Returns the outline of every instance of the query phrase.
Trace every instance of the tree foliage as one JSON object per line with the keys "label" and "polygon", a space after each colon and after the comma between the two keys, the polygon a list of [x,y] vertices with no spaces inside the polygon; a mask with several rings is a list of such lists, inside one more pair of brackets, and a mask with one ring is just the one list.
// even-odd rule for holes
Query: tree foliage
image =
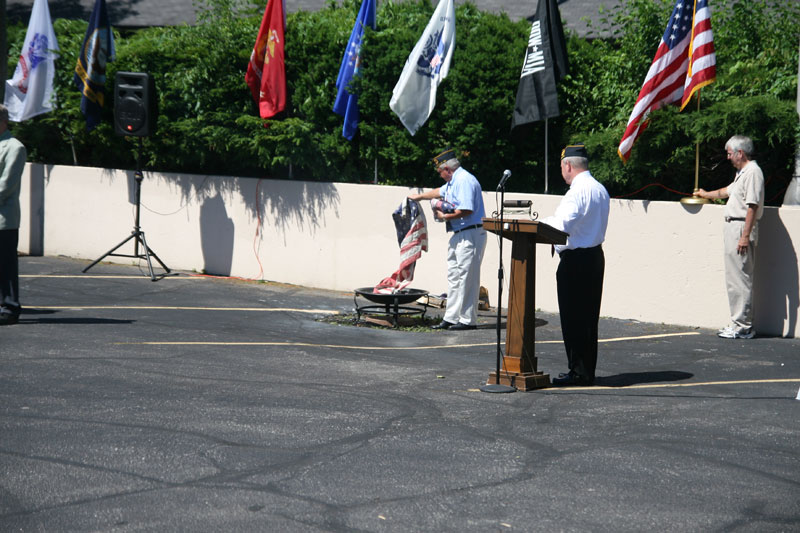
{"label": "tree foliage", "polygon": [[[243,78],[264,8],[244,0],[206,0],[197,25],[147,29],[117,34],[117,60],[109,65],[103,123],[89,133],[79,109],[80,95],[71,81],[87,22],[56,19],[55,28],[61,50],[57,65],[58,110],[12,127],[15,134],[27,145],[31,162],[126,168],[134,166],[137,144],[113,134],[113,79],[116,71],[146,71],[156,78],[159,111],[157,132],[143,141],[143,156],[148,168],[163,171],[337,181],[371,181],[376,166],[380,183],[437,187],[441,182],[428,163],[432,155],[449,144],[461,151],[463,164],[491,190],[506,167],[513,171],[511,190],[540,193],[544,186],[544,122],[509,129],[530,24],[526,21],[510,21],[506,15],[481,12],[469,3],[457,6],[456,47],[449,75],[438,89],[436,110],[412,138],[387,105],[409,53],[434,11],[429,0],[380,1],[377,31],[367,29],[362,48],[362,75],[350,87],[360,92],[361,125],[352,142],[341,136],[342,118],[332,113],[338,69],[361,0],[331,1],[323,11],[289,13],[286,32],[287,110],[273,120],[262,121]],[[618,197],[643,189],[636,198],[677,199],[675,191],[690,192],[694,183],[695,145],[700,144],[700,185],[708,189],[729,183],[733,172],[724,157],[724,141],[736,132],[753,136],[768,182],[767,199],[777,202],[791,175],[792,159],[799,128],[795,109],[800,9],[794,0],[732,0],[713,11],[713,24],[717,54],[717,81],[703,90],[700,110],[691,105],[681,112],[672,107],[653,112],[651,124],[634,146],[631,160],[624,166],[615,151],[673,5],[671,0],[624,0],[620,7],[595,14],[590,25],[604,38],[567,37],[571,72],[558,87],[561,116],[549,120],[550,183],[556,191],[563,190],[556,158],[563,143],[585,141],[592,157],[592,172]],[[9,72],[13,72],[26,28],[9,27]]]}

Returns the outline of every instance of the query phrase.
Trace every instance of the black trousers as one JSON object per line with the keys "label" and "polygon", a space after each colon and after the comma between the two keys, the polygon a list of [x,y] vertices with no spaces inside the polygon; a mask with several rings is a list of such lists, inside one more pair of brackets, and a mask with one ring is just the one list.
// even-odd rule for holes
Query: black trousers
{"label": "black trousers", "polygon": [[0,230],[0,311],[17,315],[20,313],[18,263],[17,252],[19,229],[12,229],[8,230]]}
{"label": "black trousers", "polygon": [[600,312],[605,263],[602,247],[598,246],[591,248],[580,248],[572,250],[564,250],[560,255],[560,261],[557,271],[557,287],[559,308],[563,339],[567,355],[569,370],[583,378],[594,380],[598,349],[598,325]]}

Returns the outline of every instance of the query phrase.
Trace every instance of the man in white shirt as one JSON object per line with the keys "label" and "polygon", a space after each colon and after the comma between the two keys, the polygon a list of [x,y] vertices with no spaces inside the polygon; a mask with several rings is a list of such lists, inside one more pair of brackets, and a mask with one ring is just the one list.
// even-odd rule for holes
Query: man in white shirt
{"label": "man in white shirt", "polygon": [[477,328],[477,315],[480,281],[480,268],[486,244],[486,233],[482,225],[482,219],[485,215],[481,187],[475,176],[462,168],[453,149],[448,149],[436,156],[433,161],[436,168],[445,183],[442,187],[419,194],[411,194],[407,198],[418,201],[428,199],[442,199],[453,206],[453,210],[448,212],[434,210],[434,218],[446,221],[446,230],[453,233],[448,243],[447,266],[448,291],[446,309],[443,320],[432,329],[447,329],[452,331],[471,330]]}
{"label": "man in white shirt", "polygon": [[725,209],[725,222],[723,234],[724,245],[726,286],[728,294],[731,317],[731,324],[717,332],[719,337],[733,339],[751,339],[756,335],[753,326],[753,284],[755,265],[755,250],[758,239],[758,223],[763,211],[765,188],[763,173],[753,158],[754,148],[752,140],[748,137],[736,135],[728,140],[725,146],[728,158],[737,170],[734,180],[730,185],[710,192],[703,189],[696,191],[693,195],[708,199],[728,198]]}
{"label": "man in white shirt", "polygon": [[610,199],[605,187],[594,179],[588,169],[588,154],[583,143],[565,147],[561,155],[561,175],[570,187],[553,216],[545,218],[542,222],[569,234],[566,244],[555,246],[560,258],[557,274],[557,291],[563,339],[567,355],[569,371],[552,380],[555,386],[581,385],[593,385],[597,360],[598,330],[605,262],[601,244],[604,240],[608,222]]}

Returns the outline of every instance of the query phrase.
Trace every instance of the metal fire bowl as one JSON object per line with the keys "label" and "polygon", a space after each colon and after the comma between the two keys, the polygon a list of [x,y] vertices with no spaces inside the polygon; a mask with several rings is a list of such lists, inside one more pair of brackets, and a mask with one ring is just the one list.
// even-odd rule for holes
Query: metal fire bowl
{"label": "metal fire bowl", "polygon": [[421,297],[428,295],[428,291],[417,289],[404,289],[392,294],[373,293],[374,287],[363,287],[354,290],[355,294],[363,297],[372,302],[384,305],[401,305],[410,303],[415,301]]}

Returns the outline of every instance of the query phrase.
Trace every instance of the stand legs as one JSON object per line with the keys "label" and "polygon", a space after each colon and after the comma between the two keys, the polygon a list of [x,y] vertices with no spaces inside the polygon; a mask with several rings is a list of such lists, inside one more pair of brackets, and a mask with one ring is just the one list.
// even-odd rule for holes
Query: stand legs
{"label": "stand legs", "polygon": [[[134,230],[131,234],[117,245],[104,254],[81,271],[85,273],[94,266],[108,256],[121,257],[125,257],[141,259],[145,259],[147,263],[151,281],[157,281],[161,276],[156,276],[153,269],[151,257],[155,259],[168,274],[172,272],[146,243],[145,235],[143,231],[138,230]],[[131,239],[135,239],[135,255],[123,254],[114,253]],[[138,245],[142,244],[143,254],[138,252]]]}
{"label": "stand legs", "polygon": [[[117,245],[97,259],[81,271],[85,273],[102,260],[109,256],[122,257],[126,257],[146,260],[151,281],[156,281],[167,274],[172,272],[147,245],[144,232],[140,229],[140,211],[141,183],[143,180],[143,175],[141,171],[140,155],[137,155],[137,169],[134,176],[136,184],[135,189],[135,217],[134,228],[130,235]],[[134,255],[114,253],[121,247],[132,239],[134,240]],[[157,261],[166,272],[160,276],[156,276],[154,272],[151,260],[151,255]],[[141,152],[142,146],[140,137],[139,140],[139,152]],[[138,252],[140,243],[143,250],[143,254]]]}

